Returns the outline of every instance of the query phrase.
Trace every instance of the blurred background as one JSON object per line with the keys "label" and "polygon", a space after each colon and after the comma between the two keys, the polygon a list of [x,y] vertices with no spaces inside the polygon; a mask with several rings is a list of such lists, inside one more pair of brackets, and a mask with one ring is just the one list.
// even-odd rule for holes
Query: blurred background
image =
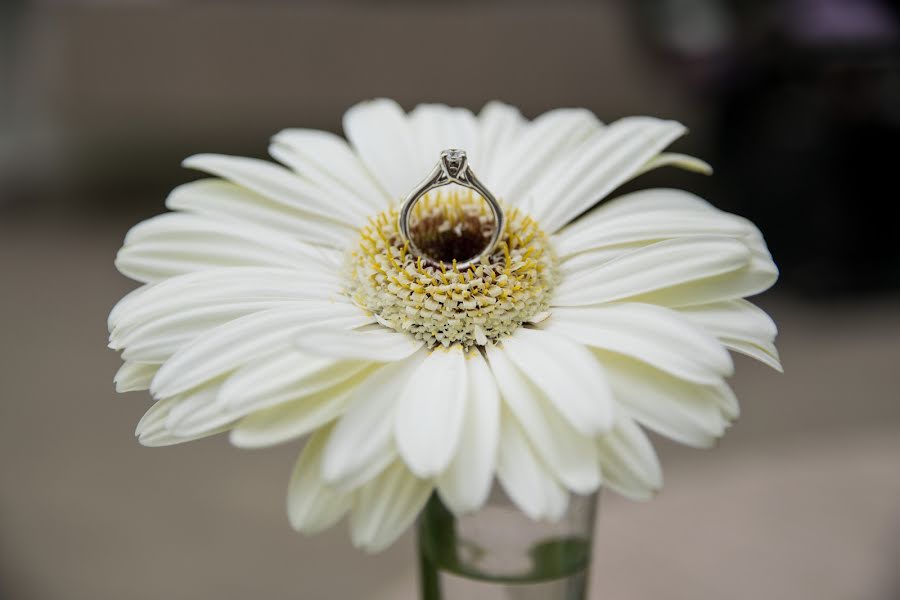
{"label": "blurred background", "polygon": [[900,212],[896,180],[900,141],[900,3],[883,0],[711,0],[403,2],[398,1],[2,0],[0,18],[0,598],[18,600],[321,598],[412,598],[416,578],[411,536],[374,558],[353,550],[342,527],[308,540],[290,531],[283,499],[298,445],[243,452],[216,438],[170,448],[142,449],[132,437],[133,427],[151,402],[145,393],[116,396],[111,382],[120,360],[105,347],[107,311],[133,284],[115,272],[112,259],[129,226],[162,210],[167,190],[198,176],[179,167],[180,159],[199,151],[264,156],[268,138],[283,127],[300,126],[340,131],[341,113],[357,100],[389,95],[407,107],[433,100],[477,109],[494,97],[519,106],[528,117],[558,106],[587,106],[607,121],[633,113],[680,119],[693,133],[674,147],[708,160],[717,169],[713,178],[667,170],[646,175],[630,187],[681,186],[758,222],[783,273],[777,288],[759,300],[779,324],[784,376],[739,358],[734,383],[744,414],[714,452],[698,452],[659,442],[668,484],[656,501],[638,504],[604,494],[592,572],[593,598],[632,600],[776,599],[895,600],[900,598],[900,248],[896,241]]}

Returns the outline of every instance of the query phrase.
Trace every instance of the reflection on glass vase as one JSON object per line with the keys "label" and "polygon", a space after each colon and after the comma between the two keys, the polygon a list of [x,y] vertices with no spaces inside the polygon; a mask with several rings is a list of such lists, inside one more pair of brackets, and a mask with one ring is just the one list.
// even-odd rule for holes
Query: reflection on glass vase
{"label": "reflection on glass vase", "polygon": [[585,599],[598,495],[579,496],[572,495],[567,509],[560,520],[552,522],[531,520],[511,502],[499,486],[495,486],[487,503],[479,512],[459,518],[454,517],[434,493],[420,516],[418,526],[418,547],[420,566],[421,600],[580,600]]}

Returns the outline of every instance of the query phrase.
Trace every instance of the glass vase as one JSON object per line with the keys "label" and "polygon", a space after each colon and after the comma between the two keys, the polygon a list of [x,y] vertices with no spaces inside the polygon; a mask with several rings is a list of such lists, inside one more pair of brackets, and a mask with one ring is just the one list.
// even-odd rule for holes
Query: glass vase
{"label": "glass vase", "polygon": [[495,486],[486,505],[476,513],[457,518],[444,506],[437,494],[433,495],[420,516],[417,530],[420,577],[421,600],[583,600],[586,596],[598,494],[583,496],[572,495],[567,510],[560,520],[552,522],[531,520],[516,507],[499,487]]}

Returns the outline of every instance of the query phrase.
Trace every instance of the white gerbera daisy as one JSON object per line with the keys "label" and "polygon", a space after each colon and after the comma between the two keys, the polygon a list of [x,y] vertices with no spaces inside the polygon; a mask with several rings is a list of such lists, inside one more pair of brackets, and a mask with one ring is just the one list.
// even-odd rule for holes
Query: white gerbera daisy
{"label": "white gerbera daisy", "polygon": [[[732,373],[731,348],[779,369],[773,321],[744,298],[770,288],[778,274],[760,233],[752,224],[681,190],[650,189],[593,206],[624,182],[664,164],[706,171],[703,161],[661,151],[686,130],[676,122],[639,116],[604,125],[585,109],[556,109],[527,122],[515,108],[492,101],[479,114],[440,105],[421,105],[407,115],[391,100],[375,100],[352,107],[343,118],[348,142],[328,132],[294,129],[277,134],[269,151],[282,164],[221,155],[194,155],[184,165],[216,176],[179,186],[166,200],[171,212],[138,224],[129,233],[115,263],[122,273],[145,284],[121,300],[110,315],[111,347],[122,351],[124,365],[115,377],[118,391],[149,389],[156,401],[136,428],[141,443],[152,446],[180,443],[228,430],[235,446],[262,447],[309,435],[290,482],[288,510],[294,528],[311,534],[348,515],[353,542],[371,552],[387,547],[410,525],[434,489],[457,515],[476,510],[485,502],[495,475],[511,499],[533,519],[555,519],[565,511],[569,493],[588,494],[604,484],[631,498],[648,498],[662,485],[659,463],[642,426],[689,446],[709,447],[738,415],[738,403],[724,379]],[[506,224],[496,251],[473,268],[453,268],[452,258],[483,243],[489,225],[478,197],[455,189],[418,202],[411,228],[446,265],[435,266],[410,253],[397,231],[397,206],[431,168],[443,148],[467,149],[469,163],[505,207]]]}

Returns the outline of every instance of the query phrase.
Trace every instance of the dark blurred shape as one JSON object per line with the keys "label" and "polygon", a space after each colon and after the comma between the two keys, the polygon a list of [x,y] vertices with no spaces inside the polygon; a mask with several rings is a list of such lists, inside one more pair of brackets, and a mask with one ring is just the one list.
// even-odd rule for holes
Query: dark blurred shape
{"label": "dark blurred shape", "polygon": [[846,42],[850,44],[881,42],[896,42],[897,26],[887,3],[877,0],[787,0],[784,6],[785,28],[796,41],[811,44],[832,44]]}
{"label": "dark blurred shape", "polygon": [[718,185],[734,210],[754,220],[765,233],[786,282],[817,297],[852,292],[873,292],[900,288],[900,246],[893,241],[900,211],[896,196],[896,158],[900,140],[900,51],[896,4],[871,0],[786,0],[782,2],[721,2],[713,0],[662,0],[645,2],[643,8],[658,48],[677,61],[686,77],[707,95],[715,108],[713,153]]}
{"label": "dark blurred shape", "polygon": [[16,149],[14,143],[17,124],[15,120],[13,82],[16,78],[16,70],[19,63],[18,53],[21,30],[21,17],[24,10],[24,3],[18,0],[6,0],[0,4],[0,210],[8,200],[2,193],[8,190]]}

